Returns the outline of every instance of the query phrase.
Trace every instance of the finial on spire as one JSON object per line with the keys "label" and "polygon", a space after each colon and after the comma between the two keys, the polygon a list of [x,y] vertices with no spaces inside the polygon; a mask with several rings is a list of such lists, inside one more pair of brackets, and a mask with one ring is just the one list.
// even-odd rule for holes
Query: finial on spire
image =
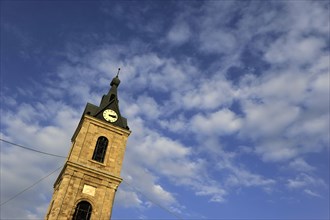
{"label": "finial on spire", "polygon": [[118,71],[116,77],[118,77],[119,76],[120,68],[118,68]]}

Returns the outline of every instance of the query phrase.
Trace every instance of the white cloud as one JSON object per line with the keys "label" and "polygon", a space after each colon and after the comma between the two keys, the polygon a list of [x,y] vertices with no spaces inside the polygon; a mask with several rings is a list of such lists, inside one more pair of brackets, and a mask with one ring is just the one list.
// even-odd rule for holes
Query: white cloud
{"label": "white cloud", "polygon": [[168,120],[159,120],[159,122],[160,126],[170,131],[175,133],[180,132],[186,131],[188,128],[189,127],[187,119],[182,115],[184,114],[180,114],[175,117],[176,118],[170,117],[170,119]]}
{"label": "white cloud", "polygon": [[306,118],[305,121],[302,121],[295,126],[290,130],[288,134],[291,136],[296,136],[304,134],[305,135],[309,137],[313,137],[317,136],[319,137],[319,141],[324,141],[326,144],[327,140],[326,135],[327,135],[327,131],[329,131],[329,124],[327,123],[329,120],[329,116],[327,115],[322,115],[317,118]]}
{"label": "white cloud", "polygon": [[329,125],[327,122],[329,117],[328,107],[329,99],[329,89],[327,84],[328,78],[326,71],[323,51],[319,51],[319,55],[322,59],[306,68],[301,69],[297,63],[295,67],[289,67],[286,69],[279,69],[270,70],[260,77],[245,76],[242,80],[238,98],[241,102],[242,109],[245,115],[242,119],[242,128],[239,134],[255,141],[255,152],[261,156],[264,161],[284,161],[311,152],[319,152],[327,146]]}
{"label": "white cloud", "polygon": [[309,195],[315,197],[322,197],[320,194],[316,193],[309,189],[305,189],[304,192]]}
{"label": "white cloud", "polygon": [[255,174],[252,173],[242,168],[233,167],[229,168],[233,171],[233,175],[230,176],[227,180],[227,185],[241,186],[245,186],[249,187],[254,186],[260,186],[264,187],[273,186],[276,182],[275,180],[271,179],[267,179],[259,175]]}
{"label": "white cloud", "polygon": [[148,158],[149,159],[143,162],[147,164],[152,164],[156,165],[159,161],[169,158],[172,160],[178,158],[184,157],[188,155],[190,151],[190,149],[183,146],[179,143],[165,137],[158,136],[157,134],[153,134],[151,135],[149,134],[142,138],[142,140],[139,140],[139,144],[137,148],[134,149],[135,154],[140,157],[143,158],[147,156]]}
{"label": "white cloud", "polygon": [[[312,79],[312,74],[308,75],[308,72],[303,72],[300,70],[293,68],[289,68],[285,70],[269,72],[262,80],[259,85],[255,88],[255,95],[262,98],[262,100],[270,104],[269,102],[286,102],[289,106],[300,102],[305,98],[305,91],[308,86],[310,77]],[[290,82],[290,85],[287,83]]]}
{"label": "white cloud", "polygon": [[[223,201],[226,190],[219,186],[216,186],[213,180],[205,175],[200,174],[205,173],[206,167],[205,161],[193,157],[191,149],[184,146],[179,142],[160,136],[156,132],[145,127],[144,126],[141,120],[135,120],[131,121],[131,130],[139,130],[138,135],[133,133],[129,140],[129,145],[134,147],[126,152],[124,168],[123,171],[126,176],[131,176],[132,181],[137,184],[141,191],[150,196],[160,203],[169,206],[176,207],[180,209],[181,205],[177,203],[175,197],[168,192],[164,190],[162,185],[156,183],[155,175],[165,176],[175,185],[187,187],[193,191],[197,195],[209,196],[211,201],[218,202]],[[140,170],[140,167],[148,167],[148,170]],[[214,191],[205,190],[210,188]],[[146,159],[140,160],[140,158],[148,158]]]}
{"label": "white cloud", "polygon": [[[124,195],[132,197],[132,195],[135,199],[135,202],[130,204],[133,205],[138,203],[141,207],[147,205],[137,201],[142,201],[142,199],[148,199],[149,198],[156,202],[156,203],[166,207],[173,206],[178,206],[178,202],[177,202],[175,197],[172,193],[165,189],[159,184],[157,182],[157,176],[150,171],[142,167],[137,161],[131,160],[125,160],[129,161],[124,164],[122,175],[125,181],[131,189],[127,191],[127,187],[121,189],[125,192]],[[119,206],[125,206],[126,201],[122,200],[118,200],[118,202],[125,202],[123,203],[118,203]],[[138,193],[141,193],[145,196],[141,197],[139,196]],[[128,154],[126,158],[132,158]],[[135,191],[135,195],[132,194],[131,191]]]}
{"label": "white cloud", "polygon": [[[39,179],[46,176],[46,174],[51,172],[56,166],[58,167],[64,163],[64,159],[55,159],[51,157],[36,153],[16,147],[1,143],[1,202],[7,201],[18,193],[35,183]],[[58,171],[48,178],[37,184],[38,185],[21,194],[1,207],[1,218],[4,219],[13,218],[32,219],[39,218],[44,215],[47,209],[49,200],[48,196],[52,191],[52,187],[56,177],[59,174],[60,170]],[[42,150],[47,151],[46,146]],[[34,141],[31,139],[30,143]],[[31,204],[35,204],[32,207]],[[19,209],[16,207],[22,207]]]}
{"label": "white cloud", "polygon": [[[308,90],[304,102],[305,106],[311,110],[309,111],[313,111],[317,114],[327,114],[329,111],[329,102],[325,99],[330,96],[329,95],[329,83],[328,85],[329,79],[329,65],[326,70],[325,68],[325,64],[320,64],[321,68],[322,69],[318,71],[318,66],[314,68],[316,69],[312,71],[316,71],[320,74],[316,74],[312,79],[311,77],[308,87],[305,89]],[[322,60],[325,63],[325,59],[329,60],[329,56],[324,56]]]}
{"label": "white cloud", "polygon": [[299,173],[301,174],[297,175],[295,179],[288,179],[287,183],[287,187],[291,189],[298,189],[308,187],[326,187],[326,183],[322,179],[315,177],[309,175],[304,173]]}
{"label": "white cloud", "polygon": [[234,153],[230,153],[222,151],[218,148],[218,152],[212,154],[216,154],[215,158],[214,158],[218,172],[222,174],[226,178],[223,178],[226,188],[230,189],[233,188],[238,188],[243,186],[246,187],[260,187],[264,189],[269,190],[275,186],[277,182],[271,178],[267,178],[250,170],[242,164],[238,162],[239,160],[238,155]]}
{"label": "white cloud", "polygon": [[187,90],[182,93],[178,92],[176,97],[174,97],[177,103],[183,105],[182,108],[187,109],[215,109],[221,106],[227,106],[231,104],[236,95],[236,91],[232,87],[231,83],[222,77],[218,75],[210,79],[204,78],[197,78],[195,84],[196,82],[196,87],[192,87],[191,89]]}
{"label": "white cloud", "polygon": [[161,112],[157,103],[152,97],[148,97],[147,95],[142,95],[141,97],[140,95],[136,102],[139,107],[141,112],[138,112],[142,115],[151,120],[156,120],[159,116]]}
{"label": "white cloud", "polygon": [[307,163],[304,159],[300,158],[297,158],[295,159],[289,163],[289,168],[302,172],[309,172],[315,170],[315,167],[312,166]]}
{"label": "white cloud", "polygon": [[172,204],[175,200],[172,194],[164,190],[160,185],[157,184],[155,185],[150,189],[156,196],[162,200],[168,202],[166,203]]}
{"label": "white cloud", "polygon": [[268,102],[264,104],[259,103],[255,103],[251,102],[244,103],[243,108],[244,112],[246,116],[242,123],[244,128],[243,128],[241,133],[244,135],[255,138],[260,137],[267,137],[275,135],[281,135],[282,132],[285,132],[286,127],[295,120],[296,120],[298,116],[300,111],[298,107],[292,106],[287,103],[281,101],[279,102]]}
{"label": "white cloud", "polygon": [[[118,204],[124,207],[140,207],[142,204],[143,203],[139,198],[136,192],[130,191],[126,191],[124,190],[120,187],[117,192],[115,199]],[[124,182],[123,184],[125,184]]]}
{"label": "white cloud", "polygon": [[285,7],[286,5],[288,10],[287,17],[287,25],[291,31],[299,32],[303,34],[328,34],[329,28],[328,30],[329,21],[327,12],[328,10],[326,2],[317,2],[315,1],[305,2],[305,4],[301,4],[298,2],[291,1],[285,3]]}
{"label": "white cloud", "polygon": [[[1,128],[5,134],[1,138],[41,151],[59,155],[66,156],[70,147],[70,139],[72,134],[80,116],[75,110],[61,102],[50,100],[41,103],[39,100],[31,104],[25,102],[21,102],[14,108],[2,110]],[[51,157],[46,155],[33,152],[1,142],[1,201],[5,201],[22,190],[28,187],[47,174],[64,163],[64,159]],[[49,198],[58,171],[50,177],[39,183],[39,184],[3,206],[2,209],[1,218],[25,218],[34,219],[38,217],[44,216],[48,206]],[[23,208],[18,213],[11,204],[13,201],[15,205]],[[28,208],[26,201],[30,201],[29,204],[34,204],[34,209]]]}
{"label": "white cloud", "polygon": [[189,26],[185,23],[184,22],[180,22],[180,23],[174,25],[169,32],[168,31],[167,37],[170,42],[174,44],[180,44],[184,43],[189,39],[191,34]]}
{"label": "white cloud", "polygon": [[212,186],[212,185],[210,186],[206,186],[202,187],[199,191],[196,192],[196,195],[203,195],[203,196],[207,195],[211,195],[211,197],[210,201],[213,202],[223,202],[225,201],[224,196],[227,194],[225,190],[220,188],[216,186]]}
{"label": "white cloud", "polygon": [[211,114],[207,116],[204,116],[199,114],[193,117],[191,121],[191,125],[194,132],[198,134],[201,132],[205,135],[210,135],[215,134],[219,135],[228,134],[232,133],[240,129],[242,123],[240,118],[233,112],[228,109],[222,109],[218,111]]}
{"label": "white cloud", "polygon": [[264,161],[273,162],[286,161],[295,157],[299,155],[299,148],[293,144],[293,143],[288,140],[283,140],[285,139],[277,138],[279,139],[275,139],[265,140],[261,143],[255,147],[255,152],[260,155],[261,155],[261,157]]}
{"label": "white cloud", "polygon": [[265,58],[268,62],[273,63],[291,63],[302,64],[311,63],[318,59],[319,53],[320,51],[324,50],[326,45],[323,38],[312,37],[304,38],[300,36],[292,36],[288,35],[288,36],[278,39],[269,49],[265,54]]}
{"label": "white cloud", "polygon": [[231,54],[240,47],[240,43],[237,38],[236,33],[233,29],[229,29],[227,25],[229,22],[230,14],[235,12],[235,2],[208,2],[204,4],[200,11],[203,13],[203,16],[196,18],[195,19],[196,26],[199,28],[198,42],[199,46],[198,49],[204,52],[209,53]]}
{"label": "white cloud", "polygon": [[226,53],[230,54],[231,53],[236,49],[238,48],[238,43],[234,34],[229,30],[220,30],[216,28],[212,27],[208,27],[205,31],[201,33],[199,41],[200,41],[201,47],[200,47],[202,51],[205,51],[209,53]]}

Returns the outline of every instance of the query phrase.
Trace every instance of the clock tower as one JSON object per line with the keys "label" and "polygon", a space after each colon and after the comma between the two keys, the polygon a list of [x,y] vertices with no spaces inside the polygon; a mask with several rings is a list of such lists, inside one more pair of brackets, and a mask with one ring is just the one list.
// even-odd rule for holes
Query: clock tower
{"label": "clock tower", "polygon": [[98,219],[105,220],[110,219],[116,191],[122,180],[120,174],[126,146],[126,142],[130,133],[126,118],[123,118],[119,110],[117,91],[120,81],[118,75],[111,81],[109,93],[103,96],[99,106],[87,103],[78,126],[73,135],[72,140],[72,145],[68,157],[62,170],[54,184],[54,191],[45,219],[72,219],[77,220],[86,219]]}

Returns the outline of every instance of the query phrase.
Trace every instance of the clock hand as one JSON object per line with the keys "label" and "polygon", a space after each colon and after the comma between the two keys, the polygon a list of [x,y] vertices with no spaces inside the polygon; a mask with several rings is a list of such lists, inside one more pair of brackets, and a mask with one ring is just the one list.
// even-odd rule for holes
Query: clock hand
{"label": "clock hand", "polygon": [[111,115],[109,113],[108,117],[109,116],[113,118],[116,118],[116,115]]}

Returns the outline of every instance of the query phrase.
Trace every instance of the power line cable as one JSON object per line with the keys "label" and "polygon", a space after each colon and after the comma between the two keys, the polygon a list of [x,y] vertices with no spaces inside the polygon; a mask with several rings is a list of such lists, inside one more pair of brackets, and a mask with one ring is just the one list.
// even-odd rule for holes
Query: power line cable
{"label": "power line cable", "polygon": [[6,143],[22,148],[28,150],[43,154],[56,157],[65,158],[66,158],[66,157],[59,155],[48,153],[41,151],[37,150],[27,147],[11,142],[0,138],[0,140]]}
{"label": "power line cable", "polygon": [[26,191],[30,189],[34,186],[38,184],[40,182],[48,177],[57,171],[64,166],[61,166],[59,167],[47,175],[43,177],[28,187],[18,193],[10,198],[4,202],[0,204],[1,207],[3,205],[14,199]]}
{"label": "power line cable", "polygon": [[164,207],[158,203],[156,202],[148,196],[147,195],[143,193],[135,187],[133,186],[123,179],[123,182],[133,189],[134,190],[141,194],[151,202],[156,205],[160,208],[164,210],[170,214],[174,216],[178,219],[182,220],[184,219],[170,210],[168,208]]}
{"label": "power line cable", "polygon": [[[168,209],[169,208],[164,207],[150,198],[135,187],[129,184],[127,181],[123,180],[124,184],[125,183],[134,190],[138,192],[146,198],[151,202],[156,205],[170,214],[174,216],[178,219],[182,220],[184,218],[182,218]],[[59,155],[48,153],[20,145],[0,138],[0,141],[22,148],[28,150],[39,153],[51,156],[63,158],[67,158],[66,157]],[[46,176],[40,179],[36,182],[30,186],[18,193],[6,201],[0,204],[0,206],[1,206],[7,203],[26,191],[28,190],[40,182],[54,173],[62,167],[61,165],[60,167],[55,170]]]}

